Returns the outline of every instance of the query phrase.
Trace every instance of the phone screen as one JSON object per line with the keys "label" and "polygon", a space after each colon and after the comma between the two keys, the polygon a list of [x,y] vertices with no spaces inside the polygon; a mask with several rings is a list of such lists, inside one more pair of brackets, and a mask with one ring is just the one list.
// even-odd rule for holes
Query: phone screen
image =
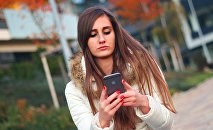
{"label": "phone screen", "polygon": [[107,90],[108,96],[114,93],[114,92],[119,90],[121,93],[125,92],[124,86],[123,85],[121,81],[121,74],[119,73],[115,73],[110,75],[104,76],[104,84],[107,88]]}

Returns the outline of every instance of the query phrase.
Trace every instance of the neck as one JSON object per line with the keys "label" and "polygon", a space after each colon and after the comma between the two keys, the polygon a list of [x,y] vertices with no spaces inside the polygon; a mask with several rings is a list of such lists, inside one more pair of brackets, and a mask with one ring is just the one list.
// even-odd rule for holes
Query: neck
{"label": "neck", "polygon": [[97,57],[96,61],[100,67],[106,75],[111,74],[113,69],[113,58],[111,57],[107,57],[109,58],[102,58],[104,59],[98,58]]}

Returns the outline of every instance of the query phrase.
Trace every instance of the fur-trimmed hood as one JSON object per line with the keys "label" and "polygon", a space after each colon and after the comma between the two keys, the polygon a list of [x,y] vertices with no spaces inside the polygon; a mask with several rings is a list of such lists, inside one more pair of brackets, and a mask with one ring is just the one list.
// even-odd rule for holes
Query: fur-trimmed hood
{"label": "fur-trimmed hood", "polygon": [[71,73],[70,71],[71,81],[72,79],[76,87],[80,88],[83,92],[85,95],[85,90],[83,86],[85,78],[86,71],[85,62],[83,57],[83,53],[82,52],[78,52],[80,53],[76,53],[71,59],[70,61],[71,63],[70,62]]}

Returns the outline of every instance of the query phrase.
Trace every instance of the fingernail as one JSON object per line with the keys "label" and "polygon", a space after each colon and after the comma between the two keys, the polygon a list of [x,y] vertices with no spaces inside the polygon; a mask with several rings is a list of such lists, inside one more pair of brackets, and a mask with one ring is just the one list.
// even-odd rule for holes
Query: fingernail
{"label": "fingernail", "polygon": [[120,94],[120,91],[118,90],[115,92],[118,94]]}
{"label": "fingernail", "polygon": [[122,79],[122,83],[125,83],[125,81],[126,80]]}
{"label": "fingernail", "polygon": [[121,97],[120,95],[120,99],[123,100],[124,98],[123,94]]}
{"label": "fingernail", "polygon": [[106,90],[106,86],[103,86],[103,90]]}

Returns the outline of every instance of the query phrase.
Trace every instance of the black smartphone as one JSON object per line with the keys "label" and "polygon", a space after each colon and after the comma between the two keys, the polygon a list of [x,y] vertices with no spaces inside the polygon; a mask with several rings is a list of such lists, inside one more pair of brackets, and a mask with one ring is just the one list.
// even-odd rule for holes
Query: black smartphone
{"label": "black smartphone", "polygon": [[125,90],[121,80],[122,80],[121,78],[121,74],[119,73],[115,73],[113,74],[112,74],[104,76],[103,81],[104,79],[104,84],[107,88],[107,92],[108,96],[109,96],[114,93],[114,92],[119,90],[121,93],[125,92]]}

